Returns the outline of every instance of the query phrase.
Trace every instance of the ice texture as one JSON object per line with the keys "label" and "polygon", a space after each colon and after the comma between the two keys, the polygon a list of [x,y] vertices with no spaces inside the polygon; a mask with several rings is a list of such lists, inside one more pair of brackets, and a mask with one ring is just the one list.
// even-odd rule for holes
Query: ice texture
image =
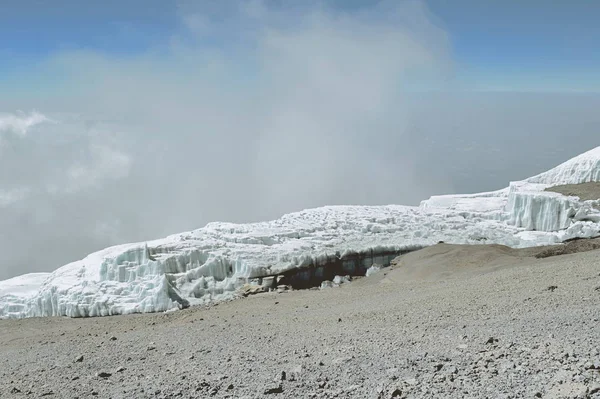
{"label": "ice texture", "polygon": [[0,318],[15,318],[39,316],[63,316],[78,317],[166,311],[236,297],[238,290],[250,281],[257,281],[270,286],[278,274],[315,266],[328,266],[334,258],[343,262],[354,254],[366,254],[362,261],[365,270],[394,253],[432,245],[440,241],[459,244],[494,243],[517,247],[535,246],[561,242],[569,238],[598,236],[600,231],[600,201],[586,201],[543,190],[555,185],[600,181],[600,146],[566,162],[553,169],[523,181],[511,182],[506,189],[478,194],[433,196],[416,207],[396,205],[378,206],[328,206],[287,214],[276,220],[249,224],[211,223],[202,228],[153,241],[115,246],[89,255],[81,260],[67,264],[51,273],[28,274],[0,282]]}

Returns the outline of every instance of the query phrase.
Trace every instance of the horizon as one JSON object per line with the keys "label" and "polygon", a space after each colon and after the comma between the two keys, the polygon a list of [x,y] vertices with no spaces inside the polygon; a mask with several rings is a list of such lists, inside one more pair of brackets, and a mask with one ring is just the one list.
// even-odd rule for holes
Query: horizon
{"label": "horizon", "polygon": [[125,2],[84,3],[58,0],[52,6],[33,0],[5,4],[0,20],[0,93],[0,168],[0,249],[5,255],[0,280],[31,272],[46,272],[100,249],[125,242],[138,242],[199,228],[212,221],[251,222],[274,219],[284,214],[326,205],[414,205],[432,195],[491,191],[544,171],[600,145],[600,44],[600,28],[594,19],[600,10],[599,3],[577,1],[560,3],[504,1],[321,1]]}

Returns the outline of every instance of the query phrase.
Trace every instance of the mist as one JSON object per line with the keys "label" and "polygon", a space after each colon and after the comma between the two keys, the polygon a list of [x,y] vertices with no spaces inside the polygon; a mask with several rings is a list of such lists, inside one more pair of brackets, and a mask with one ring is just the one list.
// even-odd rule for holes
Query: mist
{"label": "mist", "polygon": [[63,51],[32,67],[33,74],[50,78],[52,85],[24,90],[0,96],[0,252],[0,279],[34,271],[49,271],[109,245],[151,239],[200,227],[211,221],[250,222],[278,218],[281,214],[324,205],[351,204],[415,204],[433,194],[483,191],[505,187],[509,182],[533,175],[598,145],[600,95],[509,93],[467,93],[452,79],[455,68],[450,40],[421,2],[389,2],[343,12],[317,3],[300,3],[289,10],[255,1],[246,3],[232,2],[216,11],[206,4],[180,3],[178,29],[145,53],[118,57],[91,50]]}

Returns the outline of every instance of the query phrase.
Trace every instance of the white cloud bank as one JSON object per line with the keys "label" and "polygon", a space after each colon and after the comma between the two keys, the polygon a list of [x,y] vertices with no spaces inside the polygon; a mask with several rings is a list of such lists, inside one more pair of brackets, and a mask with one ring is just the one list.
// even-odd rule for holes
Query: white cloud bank
{"label": "white cloud bank", "polygon": [[[519,128],[535,130],[552,124],[557,108],[587,122],[585,130],[600,126],[600,122],[569,100],[548,106],[545,100],[519,100],[522,109],[511,108],[514,99],[495,100],[476,117],[471,110],[478,100],[416,95],[415,90],[432,87],[446,89],[454,67],[447,33],[434,24],[423,2],[384,1],[372,6],[348,11],[333,10],[316,2],[288,3],[284,9],[260,1],[180,2],[180,29],[144,54],[121,57],[92,51],[64,52],[51,57],[34,72],[55,80],[52,91],[24,91],[17,100],[0,97],[0,110],[37,109],[42,113],[12,115],[1,136],[7,145],[0,146],[0,231],[6,239],[0,240],[0,279],[27,272],[49,270],[101,247],[117,243],[142,240],[199,227],[212,220],[247,221],[275,218],[283,213],[326,204],[356,204],[415,203],[432,194],[467,188],[474,191],[506,186],[508,172],[490,177],[486,163],[492,150],[503,151],[504,140],[488,141],[486,135],[514,131],[516,119]],[[522,167],[524,175],[532,175],[597,144],[578,141],[565,146],[534,166],[535,155]],[[537,103],[550,112],[527,119]],[[522,156],[517,138],[512,149],[506,157]],[[548,140],[562,133],[550,128],[543,131]],[[543,142],[530,153],[549,154]],[[475,147],[474,153],[456,151]]]}
{"label": "white cloud bank", "polygon": [[20,111],[15,113],[0,113],[0,138],[4,135],[16,135],[21,137],[26,135],[29,129],[44,122],[49,122],[50,120],[40,113],[35,111],[33,111],[28,113]]}

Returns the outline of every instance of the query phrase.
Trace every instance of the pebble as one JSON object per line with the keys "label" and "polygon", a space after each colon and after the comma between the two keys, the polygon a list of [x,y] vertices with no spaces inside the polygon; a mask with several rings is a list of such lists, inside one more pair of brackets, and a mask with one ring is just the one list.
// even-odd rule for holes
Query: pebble
{"label": "pebble", "polygon": [[275,394],[282,393],[283,391],[283,386],[280,384],[278,384],[278,385],[267,388],[264,390],[264,394]]}
{"label": "pebble", "polygon": [[[291,291],[283,297],[270,294],[215,307],[193,308],[168,315],[111,317],[85,320],[60,320],[61,329],[53,329],[54,319],[40,320],[40,333],[23,328],[11,320],[3,321],[0,339],[8,355],[0,358],[0,397],[38,397],[41,393],[54,392],[54,397],[109,397],[204,398],[311,397],[317,399],[346,398],[464,398],[485,397],[502,399],[568,397],[571,388],[583,397],[600,399],[600,334],[590,321],[598,317],[596,309],[578,293],[577,272],[567,271],[559,278],[562,268],[542,268],[535,265],[528,278],[512,278],[517,269],[510,269],[510,281],[489,283],[483,274],[467,282],[449,279],[442,284],[417,284],[403,282],[402,289],[373,282],[377,288],[369,291],[368,285],[358,290],[351,284],[339,291]],[[565,281],[555,295],[539,292],[552,281]],[[152,317],[160,319],[160,330],[147,326]],[[206,321],[190,325],[187,321],[200,319],[201,314]],[[117,331],[119,344],[108,344]],[[66,335],[54,344],[55,336],[65,331]],[[533,300],[524,303],[522,299],[529,295]]]}

